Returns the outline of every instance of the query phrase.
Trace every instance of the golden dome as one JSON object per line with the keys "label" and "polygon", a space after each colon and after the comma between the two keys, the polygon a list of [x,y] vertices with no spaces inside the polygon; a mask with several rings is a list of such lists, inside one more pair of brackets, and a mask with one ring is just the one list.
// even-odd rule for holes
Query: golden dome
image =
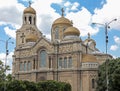
{"label": "golden dome", "polygon": [[92,42],[96,45],[96,42],[92,39],[90,37],[90,33],[88,33],[88,37],[84,42],[84,44],[89,44],[87,43]]}
{"label": "golden dome", "polygon": [[68,19],[62,16],[63,17],[61,17],[57,19],[53,22],[53,26],[55,24],[67,24],[72,25],[71,21]]}
{"label": "golden dome", "polygon": [[38,38],[35,34],[31,33],[27,35],[26,38],[26,42],[36,42]]}
{"label": "golden dome", "polygon": [[95,56],[90,54],[83,54],[82,58],[82,62],[97,62],[97,60]]}
{"label": "golden dome", "polygon": [[79,36],[80,35],[80,31],[76,28],[72,26],[73,27],[68,27],[64,32],[65,37],[67,35],[75,35]]}
{"label": "golden dome", "polygon": [[36,11],[30,6],[28,7],[24,10],[24,14],[27,13],[37,14],[36,13]]}
{"label": "golden dome", "polygon": [[84,42],[84,44],[88,44],[89,42],[93,42],[96,46],[96,42],[92,39],[86,39]]}

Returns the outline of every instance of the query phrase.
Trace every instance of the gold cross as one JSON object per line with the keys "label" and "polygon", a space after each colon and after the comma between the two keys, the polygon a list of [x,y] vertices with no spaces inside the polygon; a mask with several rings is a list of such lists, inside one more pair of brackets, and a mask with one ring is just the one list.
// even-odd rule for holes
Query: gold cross
{"label": "gold cross", "polygon": [[29,3],[29,7],[31,7],[32,2],[31,1],[27,2]]}

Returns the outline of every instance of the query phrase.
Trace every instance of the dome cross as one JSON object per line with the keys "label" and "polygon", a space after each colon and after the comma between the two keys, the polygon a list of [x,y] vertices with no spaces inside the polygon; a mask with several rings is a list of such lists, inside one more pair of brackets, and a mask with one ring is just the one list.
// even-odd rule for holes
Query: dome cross
{"label": "dome cross", "polygon": [[90,33],[88,33],[88,39],[90,39]]}
{"label": "dome cross", "polygon": [[64,15],[64,8],[61,9],[62,15],[63,17]]}
{"label": "dome cross", "polygon": [[31,7],[32,2],[31,1],[27,2],[29,3],[29,7]]}

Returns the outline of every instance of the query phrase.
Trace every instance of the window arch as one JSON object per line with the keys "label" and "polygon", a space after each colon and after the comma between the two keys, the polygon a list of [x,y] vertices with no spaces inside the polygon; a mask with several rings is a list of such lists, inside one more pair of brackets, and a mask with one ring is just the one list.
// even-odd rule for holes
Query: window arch
{"label": "window arch", "polygon": [[24,71],[27,71],[27,64],[28,63],[24,62]]}
{"label": "window arch", "polygon": [[69,57],[68,62],[68,68],[71,68],[72,66],[72,57]]}
{"label": "window arch", "polygon": [[64,60],[64,68],[67,68],[67,57],[65,57]]}
{"label": "window arch", "polygon": [[45,50],[41,50],[43,51],[40,51],[40,67],[46,67],[46,65],[47,61],[46,63],[47,58],[47,54]]}
{"label": "window arch", "polygon": [[95,87],[95,79],[92,79],[92,89],[96,88]]}
{"label": "window arch", "polygon": [[57,26],[55,29],[55,39],[59,39],[59,28]]}
{"label": "window arch", "polygon": [[29,60],[28,65],[28,71],[31,70],[31,62]]}
{"label": "window arch", "polygon": [[59,68],[62,68],[62,58],[59,58]]}
{"label": "window arch", "polygon": [[26,25],[27,20],[26,15],[24,18],[25,23]]}
{"label": "window arch", "polygon": [[23,65],[22,64],[24,63],[20,62],[20,71],[22,71]]}
{"label": "window arch", "polygon": [[29,16],[29,24],[32,24],[32,18],[33,17]]}

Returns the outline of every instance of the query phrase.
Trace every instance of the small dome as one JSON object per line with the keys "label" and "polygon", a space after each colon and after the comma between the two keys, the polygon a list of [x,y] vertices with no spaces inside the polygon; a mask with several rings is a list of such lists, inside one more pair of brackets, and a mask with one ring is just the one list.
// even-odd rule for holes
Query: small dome
{"label": "small dome", "polygon": [[83,54],[82,58],[82,62],[97,62],[97,60],[95,56],[90,54]]}
{"label": "small dome", "polygon": [[85,45],[90,44],[88,43],[93,42],[96,46],[96,42],[92,39],[86,39],[84,42]]}
{"label": "small dome", "polygon": [[26,13],[28,13],[36,14],[36,11],[30,6],[31,7],[27,7],[24,11],[24,15]]}
{"label": "small dome", "polygon": [[68,19],[62,16],[63,17],[61,17],[57,19],[53,22],[53,26],[55,24],[67,24],[72,25],[71,21]]}
{"label": "small dome", "polygon": [[96,42],[92,39],[90,37],[90,33],[88,33],[88,37],[84,42],[85,46],[86,45],[92,42],[96,45]]}
{"label": "small dome", "polygon": [[65,37],[67,35],[75,35],[79,36],[80,35],[80,31],[76,28],[72,26],[73,27],[68,27],[64,32]]}
{"label": "small dome", "polygon": [[35,34],[31,33],[27,35],[26,38],[26,42],[36,42],[38,38]]}

